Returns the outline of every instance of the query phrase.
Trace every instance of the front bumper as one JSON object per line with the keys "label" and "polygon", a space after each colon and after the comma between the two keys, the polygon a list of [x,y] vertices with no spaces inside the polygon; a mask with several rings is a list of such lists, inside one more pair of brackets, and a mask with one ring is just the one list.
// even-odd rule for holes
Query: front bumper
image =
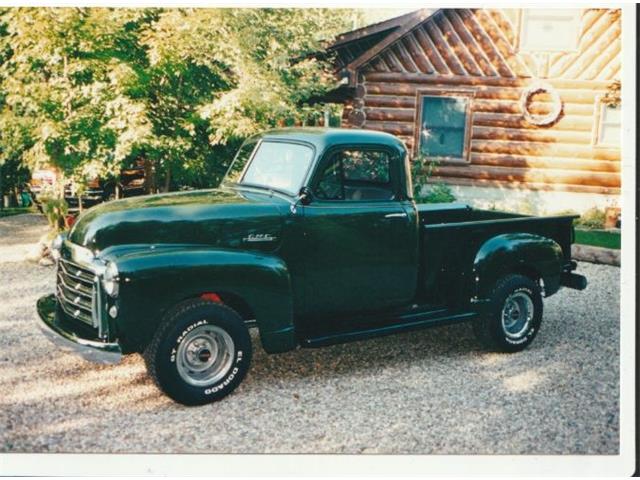
{"label": "front bumper", "polygon": [[119,362],[122,357],[122,349],[118,343],[110,343],[101,341],[97,339],[88,339],[80,337],[68,327],[62,325],[59,317],[60,313],[55,295],[51,294],[40,298],[37,303],[37,309],[40,320],[38,323],[41,330],[48,339],[62,349],[74,353],[91,362],[105,364],[114,364]]}

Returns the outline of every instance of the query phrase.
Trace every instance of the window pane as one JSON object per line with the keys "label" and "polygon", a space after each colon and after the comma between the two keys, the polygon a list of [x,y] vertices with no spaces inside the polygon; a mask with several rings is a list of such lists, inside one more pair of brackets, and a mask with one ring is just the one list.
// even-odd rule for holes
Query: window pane
{"label": "window pane", "polygon": [[312,160],[313,150],[307,146],[280,142],[262,142],[258,148],[242,179],[242,183],[262,186],[295,194],[299,191]]}
{"label": "window pane", "polygon": [[573,50],[577,47],[578,35],[578,29],[581,11],[577,9],[552,9],[536,10],[525,9],[523,13],[520,46],[526,50],[539,50],[564,51]]}
{"label": "window pane", "polygon": [[603,105],[602,110],[598,142],[599,144],[614,145],[619,145],[621,138],[621,127],[620,123],[621,117],[621,108],[618,106]]}
{"label": "window pane", "polygon": [[317,197],[326,200],[343,200],[343,187],[340,166],[340,159],[338,156],[334,156],[332,161],[327,165],[321,175],[320,180],[317,185],[314,192]]}
{"label": "window pane", "polygon": [[466,112],[469,99],[465,97],[440,97],[424,96],[422,110],[422,126],[420,139],[421,153],[427,156],[441,156],[462,158],[464,150],[465,131],[466,121]]}
{"label": "window pane", "polygon": [[601,144],[612,145],[619,145],[620,140],[621,136],[621,130],[620,126],[616,125],[603,125],[600,132],[600,137],[599,141]]}
{"label": "window pane", "polygon": [[383,151],[350,149],[341,151],[333,155],[331,161],[323,170],[314,192],[319,199],[328,200],[369,201],[392,200],[394,196],[390,174],[390,157],[388,153]]}
{"label": "window pane", "polygon": [[389,158],[387,153],[376,151],[367,151],[347,150],[342,153],[343,161],[344,177],[346,180],[367,181],[381,183],[389,183]]}
{"label": "window pane", "polygon": [[247,163],[250,158],[257,143],[256,141],[250,141],[242,145],[238,151],[233,161],[226,174],[225,181],[233,183],[237,183]]}
{"label": "window pane", "polygon": [[606,105],[603,109],[603,122],[607,124],[615,124],[619,125],[621,121],[621,108],[618,106],[614,106]]}
{"label": "window pane", "polygon": [[423,99],[423,123],[427,124],[431,127],[454,127],[465,128],[466,110],[468,102],[468,98],[464,97],[441,97],[425,96]]}

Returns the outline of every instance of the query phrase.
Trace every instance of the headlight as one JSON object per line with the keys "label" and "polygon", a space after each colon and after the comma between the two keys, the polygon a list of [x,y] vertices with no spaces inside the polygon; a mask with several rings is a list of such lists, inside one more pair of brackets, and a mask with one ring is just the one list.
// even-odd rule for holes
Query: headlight
{"label": "headlight", "polygon": [[51,251],[51,256],[57,261],[60,257],[62,245],[66,235],[61,233],[62,234],[58,234],[52,242],[50,247]]}
{"label": "headlight", "polygon": [[116,264],[113,262],[109,262],[107,265],[103,276],[102,283],[104,289],[107,294],[112,297],[117,297],[119,288],[119,273]]}

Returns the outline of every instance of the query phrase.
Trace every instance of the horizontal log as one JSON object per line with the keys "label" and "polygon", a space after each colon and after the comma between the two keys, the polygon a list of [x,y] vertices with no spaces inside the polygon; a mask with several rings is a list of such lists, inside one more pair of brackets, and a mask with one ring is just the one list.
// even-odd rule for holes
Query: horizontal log
{"label": "horizontal log", "polygon": [[581,172],[595,172],[620,173],[620,163],[616,161],[574,159],[558,157],[545,157],[523,156],[500,154],[486,154],[472,153],[470,156],[470,164],[477,165],[518,168],[551,169],[562,170],[575,170]]}
{"label": "horizontal log", "polygon": [[[490,112],[503,113],[522,114],[521,106],[519,101],[482,99],[476,98],[473,102],[473,110],[476,112]],[[591,104],[577,104],[564,102],[563,107],[563,113],[567,115],[575,115],[594,116],[594,106]],[[530,102],[528,110],[534,114],[547,114],[553,109],[553,103],[549,102]],[[367,98],[379,98],[374,95]],[[395,98],[393,97],[384,97],[387,98]]]}
{"label": "horizontal log", "polygon": [[[473,102],[473,110],[476,112],[487,112],[521,114],[521,109],[520,102],[512,100],[496,100],[479,98],[475,98]],[[366,95],[364,99],[366,107],[399,108],[415,108],[417,99],[413,96],[409,97],[399,96],[373,95]],[[566,115],[576,115],[593,116],[595,107],[591,104],[577,104],[564,102],[563,111]],[[529,111],[535,114],[547,114],[552,108],[553,104],[550,102],[531,102],[529,105]]]}
{"label": "horizontal log", "polygon": [[505,189],[523,190],[544,191],[555,191],[596,194],[609,195],[619,195],[621,189],[596,186],[574,185],[555,184],[533,183],[518,183],[493,180],[444,177],[435,175],[430,178],[430,183],[444,183],[452,185],[494,188]]}
{"label": "horizontal log", "polygon": [[405,143],[410,150],[413,145],[414,140],[413,136],[403,135],[397,135],[398,138]]}
{"label": "horizontal log", "polygon": [[[534,79],[527,78],[505,77],[493,77],[454,75],[439,76],[416,73],[384,72],[372,72],[365,75],[366,81],[371,82],[398,83],[419,84],[428,85],[436,82],[452,86],[460,86],[464,85],[475,86],[489,86],[512,87],[524,88],[534,83]],[[591,90],[595,89],[606,90],[609,82],[600,80],[551,79],[545,79],[545,82],[551,84],[555,89],[572,90]]]}
{"label": "horizontal log", "polygon": [[592,140],[592,133],[589,131],[564,131],[552,129],[542,130],[523,129],[513,128],[501,128],[481,126],[474,126],[472,132],[472,139],[483,140],[516,141],[555,143],[573,143],[586,145],[590,145]]}
{"label": "horizontal log", "polygon": [[388,122],[372,120],[367,119],[367,120],[362,128],[385,132],[395,135],[402,135],[409,136],[413,135],[414,131],[413,123],[406,123]]}
{"label": "horizontal log", "polygon": [[569,144],[553,144],[538,142],[525,142],[505,141],[483,140],[471,140],[471,151],[479,153],[498,153],[531,156],[550,156],[591,159],[596,160],[620,160],[620,148],[595,148],[588,146]]}
{"label": "horizontal log", "polygon": [[415,108],[410,109],[392,108],[365,108],[366,115],[368,120],[392,121],[395,122],[415,122]]}
{"label": "horizontal log", "polygon": [[466,165],[458,167],[439,166],[434,170],[434,174],[440,176],[468,178],[475,180],[482,179],[526,183],[567,184],[616,188],[620,188],[620,176],[616,173],[603,173],[581,172],[570,170],[535,170],[524,168],[498,167],[492,167],[472,165]]}
{"label": "horizontal log", "polygon": [[[548,130],[551,127],[533,125],[528,122],[519,114],[509,114],[486,112],[478,112],[473,114],[473,124],[478,125],[494,127],[540,129]],[[583,116],[567,116],[561,116],[557,122],[553,124],[553,128],[564,130],[577,131],[592,131],[592,118]]]}
{"label": "horizontal log", "polygon": [[571,258],[578,261],[617,266],[620,266],[621,262],[621,251],[615,249],[591,246],[587,245],[573,244],[571,247]]}
{"label": "horizontal log", "polygon": [[416,104],[416,100],[415,97],[400,97],[394,96],[372,95],[367,95],[364,99],[366,107],[408,108],[415,108]]}
{"label": "horizontal log", "polygon": [[[376,83],[367,81],[365,85],[366,95],[415,96],[419,90],[427,89],[446,90],[455,88],[453,85],[435,82],[427,85],[418,85],[414,83]],[[520,101],[523,89],[494,86],[483,86],[480,88],[475,89],[475,98],[483,99],[506,100]],[[559,95],[564,103],[593,104],[597,96],[601,95],[605,91],[592,89],[593,90],[572,89],[574,90],[558,90]],[[538,94],[535,101],[548,102],[552,100],[550,95],[544,94]],[[438,79],[442,79],[447,77],[439,76]]]}
{"label": "horizontal log", "polygon": [[[501,127],[505,129],[521,129],[533,131],[541,130],[539,131],[550,132],[556,130],[568,130],[568,133],[583,132],[584,136],[584,141],[590,142],[591,138],[592,122],[592,118],[583,116],[566,116],[561,118],[552,128],[533,125],[524,120],[520,114],[507,114],[488,112],[478,112],[473,115],[473,126],[497,127]],[[385,108],[365,108],[367,120],[399,122],[415,122],[416,109]],[[554,136],[549,136],[549,140],[541,140],[544,141],[555,141]],[[518,137],[510,138],[508,136],[502,139],[519,139]]]}

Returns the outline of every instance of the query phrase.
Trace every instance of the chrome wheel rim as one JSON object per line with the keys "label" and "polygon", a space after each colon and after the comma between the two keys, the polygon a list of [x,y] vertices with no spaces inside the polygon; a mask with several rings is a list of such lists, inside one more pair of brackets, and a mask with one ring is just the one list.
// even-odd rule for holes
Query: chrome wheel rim
{"label": "chrome wheel rim", "polygon": [[226,331],[217,326],[206,324],[197,327],[188,333],[178,346],[176,357],[176,362],[178,373],[184,381],[193,386],[205,386],[213,384],[224,378],[231,368],[235,351],[234,342]]}
{"label": "chrome wheel rim", "polygon": [[534,310],[533,302],[530,296],[523,292],[518,292],[510,294],[505,301],[502,311],[502,324],[503,330],[508,337],[513,339],[522,337],[524,333],[528,330],[530,324],[533,318]]}

